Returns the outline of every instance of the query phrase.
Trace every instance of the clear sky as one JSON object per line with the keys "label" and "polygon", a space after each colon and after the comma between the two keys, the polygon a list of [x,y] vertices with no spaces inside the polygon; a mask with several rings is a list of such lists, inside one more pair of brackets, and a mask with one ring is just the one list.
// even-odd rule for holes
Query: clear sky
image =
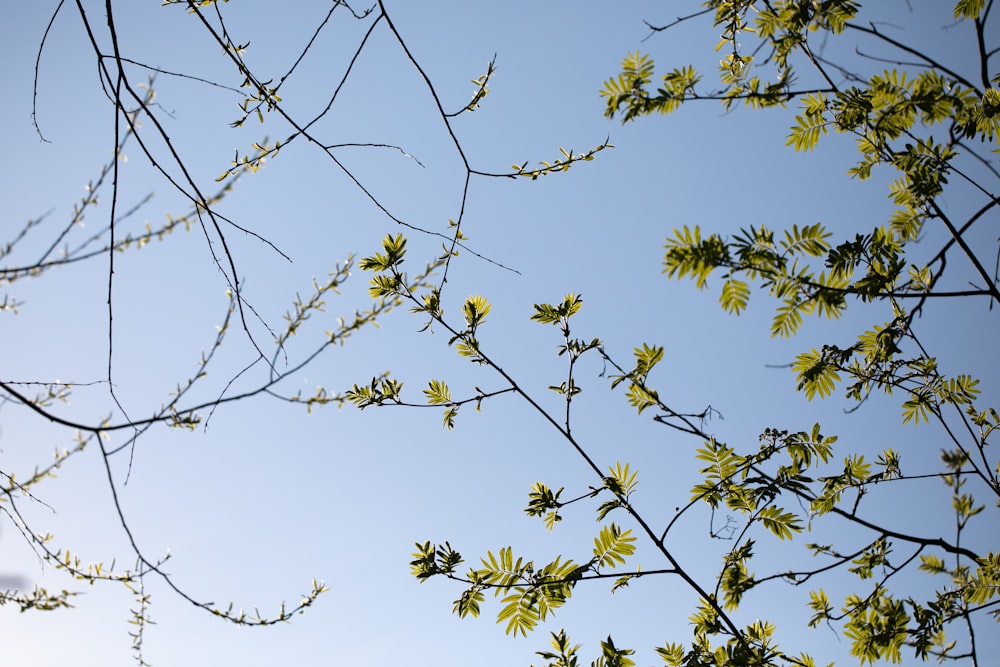
{"label": "clear sky", "polygon": [[[898,401],[874,399],[848,416],[842,398],[808,404],[784,367],[797,353],[890,317],[884,305],[860,306],[842,322],[810,321],[793,341],[769,338],[771,304],[759,293],[739,319],[718,308],[716,280],[707,292],[661,275],[664,237],[683,224],[728,234],[753,224],[779,229],[822,221],[841,238],[869,230],[892,212],[884,174],[862,183],[847,178],[855,150],[849,138],[829,137],[810,155],[784,147],[793,109],[756,113],[701,104],[623,127],[604,118],[598,90],[628,52],[641,48],[663,68],[693,62],[712,77],[717,35],[706,18],[652,37],[642,20],[663,24],[697,8],[697,3],[486,2],[386,2],[389,16],[449,113],[465,105],[495,54],[497,70],[479,110],[453,118],[450,125],[473,171],[495,173],[612,142],[595,160],[535,181],[472,176],[462,222],[469,248],[450,265],[444,308],[455,314],[467,295],[484,294],[494,306],[479,336],[485,350],[556,415],[562,399],[545,389],[565,378],[556,329],[529,322],[533,304],[579,292],[585,301],[573,334],[601,340],[623,365],[642,342],[667,347],[654,382],[678,411],[718,410],[707,430],[747,451],[766,427],[806,429],[819,420],[849,451],[876,452],[895,446],[918,471],[942,447],[933,428],[899,431]],[[597,481],[556,432],[525,404],[507,395],[461,410],[454,431],[443,430],[440,409],[305,409],[265,396],[221,407],[196,431],[154,428],[111,460],[128,525],[148,557],[172,556],[166,567],[180,587],[197,599],[272,613],[322,579],[331,588],[308,613],[270,630],[231,627],[177,598],[160,580],[147,579],[153,625],[145,635],[144,656],[152,665],[413,664],[528,665],[548,644],[548,631],[565,627],[590,663],[604,637],[639,650],[639,664],[654,663],[653,646],[688,640],[692,597],[675,579],[644,579],[612,595],[603,583],[578,588],[571,602],[528,639],[505,637],[491,600],[478,620],[459,620],[449,612],[460,588],[435,579],[420,586],[408,572],[414,541],[450,542],[474,565],[481,554],[508,545],[541,563],[557,554],[585,561],[598,528],[589,509],[569,510],[554,534],[523,514],[528,488],[536,480],[580,494]],[[462,210],[465,169],[425,83],[384,23],[376,27],[330,111],[313,128],[325,144],[386,144],[401,148],[343,147],[334,152],[351,177],[315,146],[296,140],[257,173],[243,177],[217,208],[236,224],[225,232],[249,305],[248,328],[265,350],[292,302],[351,255],[371,255],[385,234],[405,233],[411,242],[406,268],[414,274],[440,249],[441,238],[394,223],[359,187],[354,178],[398,221],[441,235]],[[147,416],[193,373],[227,312],[226,282],[198,226],[115,257],[113,376],[117,407],[108,391],[108,266],[106,256],[1,288],[23,302],[16,317],[3,312],[2,378],[81,383],[59,414],[82,421]],[[72,218],[74,206],[112,154],[115,119],[75,2],[62,6],[39,59],[36,98],[33,93],[36,54],[56,1],[7,3],[0,11],[4,82],[3,242],[43,215],[9,264],[38,257]],[[114,4],[120,53],[135,62],[221,84],[159,74],[154,82],[157,115],[198,186],[212,193],[216,178],[255,141],[286,139],[291,127],[275,113],[234,130],[241,78],[193,16],[149,0]],[[52,589],[80,589],[74,609],[42,613],[0,609],[0,652],[6,665],[132,665],[128,621],[134,600],[121,586],[86,586],[42,566],[11,524],[0,515],[0,574]],[[594,359],[581,363],[574,432],[602,467],[629,461],[641,474],[636,503],[659,523],[668,522],[695,480],[694,441],[633,413]],[[430,378],[448,380],[456,397],[503,388],[501,379],[458,358],[443,331],[419,333],[423,321],[400,308],[280,384],[279,393],[341,391],[390,370],[415,402]],[[39,503],[20,503],[35,527],[86,560],[132,566],[98,449],[90,446],[35,492]],[[329,11],[330,2],[233,1],[220,6],[230,32],[260,76],[281,79]],[[295,119],[312,119],[327,105],[371,22],[337,10],[279,94]],[[982,306],[930,312],[918,322],[924,336],[947,347],[942,370],[978,374],[987,404],[997,404],[996,314]],[[182,195],[154,171],[134,140],[119,165],[118,213],[144,202],[119,231],[137,235],[189,210]],[[968,41],[937,0],[895,0],[881,7],[899,35],[927,47],[949,67],[966,67]],[[830,660],[846,655],[850,643],[805,626],[807,590],[778,585],[747,599],[747,613],[796,624],[778,638],[782,646]],[[24,476],[73,438],[8,402],[0,406],[0,469]],[[255,349],[236,323],[191,400],[208,400],[259,384],[268,375]],[[276,364],[292,367],[323,341],[338,319],[370,306],[365,275],[359,270],[298,333]],[[708,539],[708,510],[691,513],[675,539],[680,559],[705,577],[718,569],[725,545]],[[930,514],[945,489],[921,486],[904,508],[878,507],[910,527],[941,517]],[[111,186],[105,183],[100,202],[64,240],[72,249],[103,228],[110,214]],[[82,1],[102,48],[110,49],[103,3]],[[959,187],[943,201],[957,213],[982,205]],[[149,147],[172,176],[180,173],[160,141]],[[645,548],[633,564],[662,568]],[[137,65],[128,74],[136,86],[149,74]],[[853,44],[824,46],[834,55],[852,52]]]}

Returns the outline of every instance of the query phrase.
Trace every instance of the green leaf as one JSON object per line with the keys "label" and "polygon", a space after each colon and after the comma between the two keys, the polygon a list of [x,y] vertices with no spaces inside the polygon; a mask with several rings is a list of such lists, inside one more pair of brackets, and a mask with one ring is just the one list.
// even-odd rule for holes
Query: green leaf
{"label": "green leaf", "polygon": [[485,361],[480,354],[478,342],[474,336],[466,334],[456,344],[456,350],[460,356],[468,358],[475,363],[484,363]]}
{"label": "green leaf", "polygon": [[451,406],[445,410],[443,417],[443,425],[446,429],[450,430],[454,429],[455,423],[455,419],[458,413],[458,406]]}
{"label": "green leaf", "polygon": [[963,592],[963,596],[969,604],[978,605],[983,605],[1000,595],[1000,554],[990,552],[985,556],[980,558],[973,579],[968,583]]}
{"label": "green leaf", "polygon": [[429,388],[422,390],[430,404],[442,404],[452,402],[450,391],[446,383],[438,380],[431,380],[429,383]]}
{"label": "green leaf", "polygon": [[468,297],[463,306],[463,311],[467,324],[471,328],[475,328],[484,321],[491,309],[491,306],[485,297],[478,295]]}
{"label": "green leaf", "polygon": [[822,354],[814,349],[809,352],[800,354],[793,363],[792,367],[799,379],[798,390],[804,390],[808,400],[812,400],[817,395],[822,398],[830,395],[835,387],[836,383],[841,380],[836,366]]}
{"label": "green leaf", "polygon": [[534,304],[535,313],[529,319],[544,324],[549,324],[558,325],[563,323],[579,311],[582,305],[582,297],[571,293],[565,296],[562,303],[555,306],[547,304]]}
{"label": "green leaf", "polygon": [[956,5],[954,11],[954,19],[975,19],[979,17],[985,6],[985,0],[959,0]]}
{"label": "green leaf", "polygon": [[[738,608],[744,593],[756,585],[753,575],[746,568],[745,559],[741,559],[728,563],[722,573],[719,583],[724,595],[724,608],[728,611],[734,611]],[[731,561],[739,556],[732,554],[727,557],[727,561]]]}
{"label": "green leaf", "polygon": [[901,602],[894,599],[882,588],[878,595],[865,601],[849,598],[847,607],[851,609],[849,619],[844,627],[844,635],[852,640],[851,654],[859,658],[862,664],[883,660],[897,663],[901,662],[901,650],[907,638],[907,628],[910,618]]}
{"label": "green leaf", "polygon": [[789,254],[799,254],[804,253],[813,257],[821,257],[831,248],[827,240],[832,234],[825,229],[821,223],[800,227],[794,224],[790,230],[785,230],[783,239],[780,244]]}
{"label": "green leaf", "polygon": [[369,294],[374,298],[396,297],[399,293],[401,283],[398,277],[390,275],[375,275],[369,281]]}
{"label": "green leaf", "polygon": [[523,511],[529,516],[542,516],[548,530],[553,530],[555,523],[562,520],[558,510],[563,506],[559,499],[564,489],[560,487],[557,491],[553,492],[550,487],[540,482],[535,482],[529,492],[529,506]]}
{"label": "green leaf", "polygon": [[631,383],[626,393],[626,397],[630,405],[636,408],[639,415],[647,408],[656,406],[659,400],[657,392],[637,383]]}
{"label": "green leaf", "polygon": [[577,662],[576,653],[580,647],[579,643],[571,646],[569,639],[564,630],[561,630],[557,633],[551,633],[551,638],[550,643],[557,653],[545,651],[536,652],[536,654],[550,662],[547,667],[577,667]]}
{"label": "green leaf", "polygon": [[810,151],[817,145],[820,137],[826,134],[828,121],[820,114],[804,114],[796,117],[796,125],[791,128],[791,132],[785,144],[791,146],[797,151]]}
{"label": "green leaf", "polygon": [[793,513],[787,512],[782,508],[772,506],[763,509],[758,516],[768,530],[781,539],[792,539],[794,533],[801,532],[803,528],[797,515]]}
{"label": "green leaf", "polygon": [[604,486],[616,495],[626,497],[635,491],[638,483],[637,478],[637,471],[631,471],[628,462],[623,465],[617,461],[614,467],[609,467],[609,476],[604,478]]}
{"label": "green leaf", "polygon": [[746,308],[750,294],[749,286],[744,282],[733,278],[729,278],[724,282],[720,298],[720,305],[727,311],[734,314],[739,315],[742,310]]}
{"label": "green leaf", "polygon": [[592,663],[592,667],[634,667],[635,663],[629,656],[634,654],[634,650],[630,649],[620,649],[615,646],[610,634],[606,640],[601,642],[602,654],[600,658]]}
{"label": "green leaf", "polygon": [[902,420],[904,424],[912,423],[915,425],[919,425],[921,421],[928,424],[930,416],[935,409],[931,388],[927,385],[923,385],[912,390],[908,399],[902,404]]}
{"label": "green leaf", "polygon": [[668,667],[681,667],[685,657],[686,651],[683,645],[674,643],[668,643],[663,647],[658,647],[654,650]]}
{"label": "green leaf", "polygon": [[809,627],[816,627],[821,623],[829,621],[834,610],[826,593],[822,589],[815,591],[810,591],[810,601],[809,605],[815,612],[808,622]]}
{"label": "green leaf", "polygon": [[359,265],[362,270],[381,271],[385,271],[395,267],[402,263],[405,253],[406,239],[400,233],[394,237],[387,234],[382,241],[384,252],[373,256],[364,258],[360,261]]}
{"label": "green leaf", "polygon": [[517,636],[519,634],[525,636],[536,627],[540,619],[537,609],[539,596],[538,590],[524,587],[517,587],[514,592],[501,600],[502,607],[497,617],[497,622],[500,623],[506,620],[505,634]]}
{"label": "green leaf", "polygon": [[661,346],[650,347],[644,342],[641,348],[634,348],[633,353],[636,360],[636,368],[634,372],[643,375],[648,374],[652,368],[662,360],[664,356],[664,348]]}
{"label": "green leaf", "polygon": [[634,544],[636,540],[630,529],[622,532],[616,524],[612,523],[602,528],[599,534],[594,540],[594,556],[598,567],[605,567],[614,568],[620,564],[624,564],[626,558],[634,553],[635,548]]}
{"label": "green leaf", "polygon": [[688,276],[694,278],[699,289],[706,287],[708,277],[714,269],[729,264],[731,260],[728,247],[719,235],[712,235],[704,239],[701,238],[700,229],[696,225],[692,230],[685,226],[680,230],[674,230],[674,237],[667,240],[663,272],[671,278],[682,278]]}
{"label": "green leaf", "polygon": [[471,588],[464,591],[459,599],[455,600],[453,604],[453,612],[461,618],[465,618],[467,616],[478,617],[480,613],[480,604],[484,601],[485,595],[479,588]]}
{"label": "green leaf", "polygon": [[799,300],[798,295],[794,295],[784,300],[778,308],[772,322],[771,331],[772,338],[778,336],[788,338],[795,334],[802,324],[802,313],[807,307],[805,303]]}
{"label": "green leaf", "polygon": [[625,111],[623,122],[630,121],[645,111],[645,107],[641,103],[644,88],[651,82],[655,69],[654,61],[648,56],[637,52],[626,55],[621,64],[621,73],[617,78],[607,80],[600,92],[601,96],[606,98],[606,104],[605,115],[611,119],[624,105]]}

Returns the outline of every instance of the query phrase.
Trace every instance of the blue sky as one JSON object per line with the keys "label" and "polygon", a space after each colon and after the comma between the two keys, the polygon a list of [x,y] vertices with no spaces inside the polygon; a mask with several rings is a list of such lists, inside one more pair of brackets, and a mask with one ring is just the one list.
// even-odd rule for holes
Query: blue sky
{"label": "blue sky", "polygon": [[[472,169],[495,172],[612,142],[596,160],[536,181],[473,177],[462,223],[471,248],[494,262],[462,253],[450,268],[444,308],[455,314],[466,296],[483,293],[494,305],[479,338],[494,359],[556,413],[561,399],[545,389],[564,377],[556,330],[529,322],[533,304],[584,295],[574,335],[600,338],[622,364],[642,341],[667,347],[655,381],[669,404],[694,412],[710,404],[722,414],[708,425],[718,438],[751,449],[766,426],[805,430],[818,420],[852,452],[899,448],[916,469],[933,460],[940,445],[932,428],[900,431],[897,402],[876,398],[849,416],[840,398],[812,405],[796,392],[787,364],[798,352],[888,318],[884,306],[860,306],[842,322],[809,322],[791,342],[769,338],[770,303],[759,293],[739,319],[721,312],[716,293],[661,276],[663,238],[684,224],[729,234],[751,224],[780,228],[823,221],[839,238],[869,230],[891,212],[883,175],[860,184],[845,177],[855,151],[850,140],[833,136],[805,156],[784,146],[793,110],[754,113],[704,104],[623,127],[604,118],[598,90],[626,53],[641,47],[664,67],[694,62],[712,76],[716,35],[705,19],[651,38],[642,21],[666,22],[682,11],[659,3],[386,3],[391,18],[448,111],[462,108],[495,53],[497,70],[480,110],[451,120]],[[548,643],[548,631],[565,627],[590,661],[608,633],[651,664],[653,645],[688,639],[692,596],[673,579],[643,580],[611,597],[605,586],[579,587],[571,603],[528,639],[505,637],[488,603],[481,619],[461,621],[449,613],[459,589],[436,580],[418,586],[407,570],[414,541],[451,541],[470,561],[508,544],[541,563],[557,554],[585,559],[598,526],[587,509],[571,512],[553,534],[521,511],[534,481],[585,491],[595,480],[567,446],[527,405],[505,396],[460,412],[455,431],[441,429],[441,409],[314,410],[261,397],[221,408],[196,432],[154,429],[129,454],[112,459],[125,514],[147,555],[173,554],[167,568],[181,587],[200,599],[270,612],[308,590],[312,577],[326,582],[331,592],[291,624],[263,630],[231,627],[198,611],[151,578],[152,620],[143,651],[151,664],[529,664]],[[20,250],[30,258],[68,221],[85,185],[111,156],[114,119],[75,5],[68,3],[57,18],[39,64],[37,120],[47,143],[32,128],[32,77],[38,44],[56,2],[4,7],[0,31],[5,67],[4,241],[30,219],[52,212]],[[370,255],[387,232],[409,236],[411,273],[436,254],[441,239],[397,226],[315,147],[295,141],[254,175],[242,178],[219,211],[277,247],[232,228],[226,233],[248,298],[264,322],[278,328],[293,299],[351,255]],[[315,126],[325,142],[393,144],[404,149],[342,148],[336,156],[395,217],[441,234],[460,211],[464,170],[424,83],[383,24],[376,30],[329,114]],[[226,280],[212,263],[205,236],[196,229],[115,257],[113,370],[117,396],[129,415],[145,415],[191,374],[226,313]],[[9,287],[22,311],[4,322],[3,377],[84,383],[59,413],[80,421],[121,414],[99,381],[107,377],[107,262],[100,258]],[[75,609],[39,614],[0,609],[0,645],[11,664],[130,665],[128,592],[117,586],[81,586],[41,566],[11,526],[0,523],[0,572],[51,588],[80,588]],[[640,471],[639,505],[659,522],[667,522],[695,479],[694,442],[634,414],[620,395],[611,395],[597,359],[581,363],[574,430],[603,467],[627,460]],[[388,370],[405,382],[413,400],[432,377],[447,380],[456,396],[503,387],[498,378],[457,358],[443,331],[417,333],[423,323],[399,308],[376,329],[362,331],[280,386],[284,393],[344,390]],[[221,88],[160,74],[155,84],[158,114],[199,185],[209,191],[234,154],[266,136],[283,140],[291,130],[274,114],[232,130],[240,96]],[[34,523],[87,560],[132,564],[113,508],[99,451],[92,448],[72,458],[26,510]],[[136,61],[238,87],[240,78],[182,8],[137,1],[114,7],[121,49]],[[245,57],[265,77],[284,75],[330,3],[279,4],[243,0],[222,6],[235,42],[251,41]],[[996,315],[984,306],[931,312],[918,323],[927,339],[947,345],[944,371],[978,373],[987,405],[997,397]],[[339,11],[281,92],[284,109],[309,119],[324,107],[368,25]],[[133,142],[121,164],[120,208],[154,195],[125,227],[135,233],[186,211],[184,199],[156,174]],[[5,403],[0,410],[0,470],[30,471],[73,436]],[[934,2],[913,0],[882,7],[900,32],[960,68],[964,37]],[[290,364],[317,345],[338,318],[368,306],[366,277],[359,270],[287,346]],[[707,539],[708,511],[691,513],[675,545],[683,561],[707,577],[725,546]],[[256,353],[236,325],[196,396],[217,397]],[[747,604],[748,613],[799,623],[808,591],[777,586]],[[802,626],[779,637],[780,644],[831,659],[847,654],[847,642]],[[923,486],[912,494],[901,522],[920,526],[946,491]],[[109,190],[71,237],[82,241],[108,219]],[[943,202],[957,212],[981,205],[958,188]],[[104,3],[83,3],[96,28],[103,26]],[[237,379],[235,389],[267,376],[260,364]],[[267,345],[267,330],[251,319],[254,338]]]}

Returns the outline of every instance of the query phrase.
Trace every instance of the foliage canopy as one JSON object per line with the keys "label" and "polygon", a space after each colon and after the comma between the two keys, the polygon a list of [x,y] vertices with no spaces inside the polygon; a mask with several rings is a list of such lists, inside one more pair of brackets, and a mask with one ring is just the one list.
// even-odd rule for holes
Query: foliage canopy
{"label": "foliage canopy", "polygon": [[[607,139],[584,153],[558,148],[561,157],[492,172],[472,165],[453,129],[454,119],[486,105],[494,62],[474,81],[471,96],[449,112],[381,0],[365,12],[338,1],[331,7],[366,27],[326,110],[310,120],[293,113],[282,87],[312,46],[311,40],[283,78],[260,77],[246,56],[251,46],[231,40],[223,8],[216,1],[166,0],[164,11],[187,11],[242,82],[234,128],[278,118],[288,133],[282,141],[257,140],[235,155],[210,191],[176,151],[151,85],[140,88],[131,59],[118,50],[114,2],[106,1],[107,44],[97,41],[95,11],[77,2],[78,18],[90,36],[115,119],[114,154],[41,259],[20,262],[18,247],[43,220],[32,220],[0,251],[3,312],[16,315],[20,303],[8,290],[64,266],[99,259],[108,262],[107,387],[111,417],[88,421],[65,417],[57,406],[79,387],[53,380],[0,379],[3,404],[75,431],[74,445],[26,476],[0,468],[0,509],[44,562],[82,581],[122,583],[135,595],[133,647],[139,665],[149,613],[145,582],[155,577],[196,608],[236,624],[265,626],[288,620],[314,605],[327,586],[315,579],[301,601],[269,616],[202,600],[176,584],[160,558],[148,556],[131,531],[117,495],[123,482],[110,462],[154,427],[197,428],[225,404],[266,396],[311,410],[326,405],[440,410],[444,429],[460,429],[466,412],[504,395],[534,410],[591,477],[532,484],[524,514],[541,520],[554,539],[588,505],[599,525],[584,548],[568,543],[565,554],[533,558],[505,543],[469,563],[450,542],[418,541],[409,564],[417,581],[447,580],[459,587],[452,611],[461,618],[494,613],[508,635],[528,636],[569,604],[577,587],[609,584],[612,593],[651,578],[676,582],[695,602],[689,635],[672,628],[649,652],[670,667],[817,665],[826,658],[792,649],[794,630],[767,620],[772,611],[759,595],[783,583],[809,588],[808,627],[828,626],[845,638],[859,664],[915,658],[985,665],[985,642],[1000,615],[1000,554],[993,529],[1000,509],[1000,459],[992,445],[1000,418],[979,385],[997,370],[995,349],[981,350],[981,376],[945,372],[947,353],[928,344],[921,324],[949,301],[970,309],[1000,306],[996,240],[983,243],[983,227],[996,220],[1000,134],[1000,77],[990,67],[1000,48],[991,43],[992,1],[960,0],[954,7],[955,28],[970,34],[967,72],[943,65],[926,45],[895,38],[854,0],[713,0],[651,33],[685,30],[707,20],[719,36],[717,83],[710,84],[693,64],[659,74],[652,56],[631,52],[600,91],[607,116],[629,124],[699,103],[720,102],[727,111],[795,108],[786,144],[793,151],[813,152],[842,134],[852,138],[858,151],[849,179],[886,178],[893,213],[849,234],[818,221],[777,229],[751,224],[730,235],[681,224],[665,240],[662,273],[704,289],[719,285],[719,306],[736,317],[748,311],[754,287],[774,301],[770,335],[789,339],[803,332],[810,316],[829,321],[855,315],[866,324],[845,342],[836,332],[790,361],[796,387],[811,401],[842,393],[854,407],[888,396],[898,403],[900,428],[932,429],[941,444],[937,467],[910,466],[906,449],[844,442],[810,417],[790,415],[788,428],[764,428],[753,444],[723,442],[708,429],[714,410],[675,408],[655,383],[668,350],[657,343],[635,342],[630,360],[617,359],[603,338],[578,333],[584,299],[575,293],[533,306],[539,339],[554,335],[563,374],[538,392],[506,369],[483,333],[497,320],[489,296],[448,277],[461,252],[475,255],[462,228],[472,179],[537,179],[592,160],[611,145]],[[268,327],[247,294],[238,254],[229,247],[234,229],[277,248],[224,216],[218,204],[267,160],[284,161],[296,146],[308,147],[344,173],[394,227],[370,255],[345,260],[290,304],[281,327]],[[338,157],[346,146],[324,138],[319,125],[377,28],[393,39],[419,74],[463,168],[461,213],[442,233],[396,216]],[[147,417],[125,416],[115,392],[113,305],[114,259],[182,229],[201,230],[229,292],[223,323],[189,379]],[[583,358],[599,361],[609,390],[622,393],[635,414],[690,439],[698,475],[667,515],[636,500],[641,486],[657,484],[657,470],[637,469],[627,457],[605,462],[575,429]],[[424,332],[443,332],[449,347],[495,388],[459,389],[449,365],[415,381],[379,371],[341,391],[289,392],[283,386],[331,349],[405,306]],[[98,451],[136,566],[126,569],[86,562],[36,528],[22,508],[65,461],[89,448]],[[139,234],[119,234],[130,213],[118,215],[120,155],[129,142],[190,203],[186,214]],[[369,302],[325,332],[320,342],[303,352],[291,342],[343,287],[355,266],[367,276]],[[950,504],[947,533],[933,523],[920,532],[900,527],[898,518],[912,485],[945,486]],[[240,372],[208,399],[198,390],[234,329],[255,352],[249,384]],[[724,554],[709,576],[686,560],[682,521],[708,516],[711,548]],[[75,591],[0,592],[0,601],[30,612],[70,606]],[[104,188],[110,190],[111,214],[97,234],[71,246],[66,242]],[[547,667],[575,667],[580,647],[560,628],[538,655]],[[647,649],[623,648],[608,634],[591,666],[634,666]],[[434,236],[441,246],[407,272],[416,254],[407,235]],[[363,143],[411,157],[402,147]],[[149,149],[151,138],[167,147],[163,153]]]}

